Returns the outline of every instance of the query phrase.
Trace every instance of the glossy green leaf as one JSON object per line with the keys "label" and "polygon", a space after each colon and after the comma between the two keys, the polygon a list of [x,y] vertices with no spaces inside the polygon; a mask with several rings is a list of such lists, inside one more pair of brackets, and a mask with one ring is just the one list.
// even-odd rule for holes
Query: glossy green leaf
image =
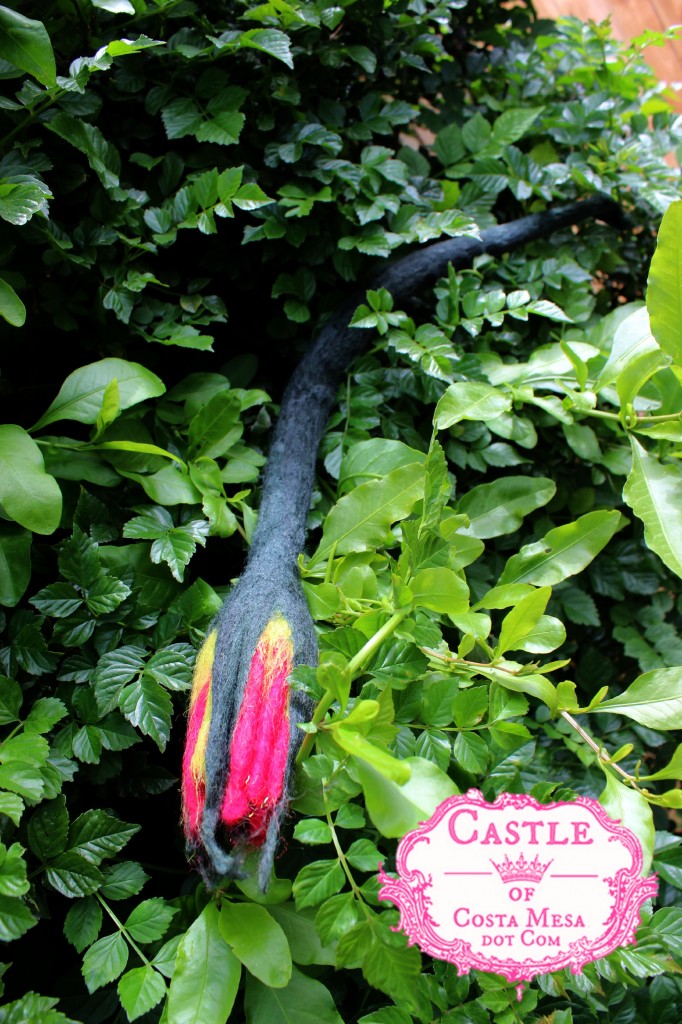
{"label": "glossy green leaf", "polygon": [[123,822],[114,815],[101,809],[93,809],[83,813],[72,822],[69,831],[68,846],[70,851],[79,854],[93,864],[99,865],[103,859],[111,857],[118,853],[140,829],[140,825]]}
{"label": "glossy green leaf", "polygon": [[646,449],[631,435],[633,463],[623,491],[623,497],[633,511],[644,524],[644,535],[646,543],[674,573],[682,577],[682,467],[676,463],[663,463]]}
{"label": "glossy green leaf", "polygon": [[540,541],[524,546],[517,555],[513,555],[507,562],[499,580],[499,584],[531,583],[540,586],[552,586],[566,578],[582,571],[605,546],[622,524],[622,517],[618,511],[601,510],[585,514],[574,522],[550,530]]}
{"label": "glossy green leaf", "polygon": [[434,415],[434,426],[439,430],[446,429],[464,420],[485,421],[507,412],[511,407],[511,397],[488,384],[473,382],[457,382],[449,387],[438,403]]}
{"label": "glossy green leaf", "polygon": [[0,277],[0,314],[11,326],[20,327],[25,323],[26,317],[26,309],[23,303],[17,294],[8,282]]}
{"label": "glossy green leaf", "polygon": [[682,667],[674,667],[654,670],[640,676],[619,696],[602,702],[591,709],[591,713],[603,712],[621,714],[633,719],[639,723],[653,729],[668,730],[682,728]]}
{"label": "glossy green leaf", "polygon": [[238,40],[242,46],[252,47],[268,54],[285,63],[288,67],[294,68],[289,37],[283,32],[276,29],[254,29],[243,33]]}
{"label": "glossy green leaf", "polygon": [[56,81],[56,70],[55,59],[49,35],[42,22],[28,18],[17,12],[3,6],[0,9],[0,58],[33,76],[42,84],[48,87],[54,86]]}
{"label": "glossy green leaf", "polygon": [[34,917],[29,908],[22,898],[18,898],[0,895],[0,941],[8,942],[21,937],[37,923],[37,918]]}
{"label": "glossy green leaf", "polygon": [[390,526],[409,515],[417,501],[422,497],[424,486],[424,464],[412,463],[395,470],[378,480],[372,480],[362,484],[338,501],[326,517],[321,542],[309,561],[311,566],[323,561],[334,551],[337,555],[383,545],[386,541]]}
{"label": "glossy green leaf", "polygon": [[155,941],[163,937],[168,928],[173,917],[177,911],[175,907],[169,906],[162,898],[153,898],[144,901],[136,906],[125,921],[125,929],[135,941],[143,944]]}
{"label": "glossy green leaf", "polygon": [[156,743],[160,750],[164,751],[170,735],[172,703],[167,691],[145,672],[140,678],[125,687],[120,693],[119,708],[129,722]]}
{"label": "glossy green leaf", "polygon": [[327,988],[321,983],[294,968],[290,982],[285,988],[271,988],[252,978],[247,979],[245,1002],[246,1024],[259,1024],[267,1021],[267,1024],[344,1024],[336,1009],[333,997]]}
{"label": "glossy green leaf", "polygon": [[343,494],[352,488],[370,480],[380,479],[395,470],[408,465],[425,461],[424,454],[400,441],[385,438],[372,438],[352,445],[342,459],[338,483],[339,493]]}
{"label": "glossy green leaf", "polygon": [[251,974],[265,984],[273,988],[282,988],[290,982],[292,971],[292,960],[288,942],[283,930],[264,907],[254,904],[223,903],[220,915],[220,932],[238,958]]}
{"label": "glossy green leaf", "polygon": [[94,896],[87,896],[79,900],[69,909],[64,922],[64,933],[69,942],[74,946],[77,952],[81,953],[96,940],[102,926],[103,916],[102,908]]}
{"label": "glossy green leaf", "polygon": [[219,911],[213,903],[209,903],[184,936],[178,949],[175,969],[169,992],[167,1008],[167,1024],[225,1024],[229,1017],[237,994],[241,973],[241,964],[221,935],[219,924]]}
{"label": "glossy green leaf", "polygon": [[53,800],[42,803],[31,816],[28,826],[28,841],[31,851],[43,862],[61,853],[66,849],[69,826],[69,817],[64,796],[60,795]]}
{"label": "glossy green leaf", "polygon": [[58,484],[54,478],[45,471],[42,452],[37,444],[22,427],[12,424],[2,424],[0,428],[0,502],[7,516],[25,528],[44,535],[53,533],[59,524],[62,510],[62,495]]}
{"label": "glossy green leaf", "polygon": [[303,908],[317,905],[340,890],[345,883],[345,875],[337,859],[315,861],[305,865],[299,872],[293,886],[293,891],[297,908]]}
{"label": "glossy green leaf", "polygon": [[0,605],[7,607],[14,607],[19,601],[27,589],[31,573],[31,550],[32,536],[30,531],[10,524],[1,524],[0,529]]}
{"label": "glossy green leaf", "polygon": [[80,367],[68,376],[54,401],[36,424],[34,429],[40,429],[51,423],[65,419],[88,424],[96,423],[107,386],[115,378],[118,383],[120,406],[124,410],[149,398],[157,397],[164,393],[165,387],[160,378],[139,364],[116,358],[106,358],[99,361]]}
{"label": "glossy green leaf", "polygon": [[664,215],[658,230],[656,250],[652,259],[649,274],[646,300],[653,334],[662,350],[672,357],[676,365],[682,365],[682,200],[670,204]]}
{"label": "glossy green leaf", "polygon": [[643,795],[619,782],[607,769],[605,775],[606,787],[599,797],[599,801],[609,816],[634,833],[642,847],[643,863],[641,874],[644,878],[649,874],[653,857],[655,836],[652,809]]}
{"label": "glossy green leaf", "polygon": [[451,569],[443,567],[421,569],[410,581],[409,586],[416,607],[424,607],[440,613],[455,616],[465,613],[469,607],[469,589],[465,581]]}
{"label": "glossy green leaf", "polygon": [[410,779],[402,785],[387,779],[366,761],[356,760],[355,765],[364,791],[367,811],[373,823],[382,835],[391,838],[401,836],[429,818],[440,802],[459,792],[450,778],[433,763],[417,757],[409,757],[404,762],[410,769]]}
{"label": "glossy green leaf", "polygon": [[468,516],[470,525],[461,529],[462,534],[484,539],[492,538],[513,532],[518,529],[526,515],[548,503],[556,492],[556,486],[553,480],[542,477],[515,476],[501,478],[491,483],[480,485],[469,490],[457,503],[457,511]]}

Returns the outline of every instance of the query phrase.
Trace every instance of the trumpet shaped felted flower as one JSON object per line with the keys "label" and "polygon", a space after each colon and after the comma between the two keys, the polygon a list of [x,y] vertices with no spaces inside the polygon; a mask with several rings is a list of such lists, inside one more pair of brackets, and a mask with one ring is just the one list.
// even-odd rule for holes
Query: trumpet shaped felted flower
{"label": "trumpet shaped felted flower", "polygon": [[182,775],[183,824],[189,851],[195,856],[209,885],[226,876],[238,877],[244,875],[244,860],[249,851],[258,850],[260,882],[264,888],[269,879],[281,815],[286,808],[289,775],[302,734],[297,725],[310,717],[312,710],[309,699],[289,685],[293,666],[317,660],[312,622],[299,586],[279,592],[286,612],[274,611],[259,630],[258,617],[245,615],[246,594],[251,594],[251,574],[247,572],[231,595],[198,653],[189,708]]}

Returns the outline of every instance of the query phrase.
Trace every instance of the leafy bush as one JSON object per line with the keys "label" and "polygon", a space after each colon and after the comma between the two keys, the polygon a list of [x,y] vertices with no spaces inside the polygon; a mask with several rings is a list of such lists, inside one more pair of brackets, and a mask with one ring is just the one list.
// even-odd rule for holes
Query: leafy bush
{"label": "leafy bush", "polygon": [[[290,1020],[375,1023],[677,1020],[681,1009],[682,849],[678,835],[682,757],[669,732],[682,725],[680,382],[680,172],[667,161],[682,133],[639,49],[614,43],[606,26],[537,22],[530,6],[471,0],[208,0],[28,0],[0,10],[0,71],[10,89],[2,104],[0,311],[7,322],[3,395],[8,423],[0,427],[0,600],[4,607],[0,702],[0,934],[12,959],[0,1021],[145,1021],[260,1024]],[[324,317],[358,294],[353,326],[367,333],[367,353],[351,367],[325,437],[301,576],[319,632],[321,666],[297,670],[295,682],[320,703],[302,748],[293,807],[267,894],[249,879],[209,893],[185,864],[178,820],[177,774],[194,653],[242,561],[256,522],[259,478],[281,380]],[[426,960],[395,931],[396,911],[378,900],[377,864],[391,865],[397,839],[451,794],[474,786],[491,799],[506,789],[550,800],[590,794],[635,831],[661,880],[658,909],[647,908],[636,942],[585,969],[540,977],[522,996],[502,979]],[[587,222],[500,258],[480,257],[397,308],[389,291],[365,284],[382,259],[442,236],[463,235],[599,191],[616,198],[628,218],[622,228]],[[658,223],[667,209],[646,300],[642,301]]]}

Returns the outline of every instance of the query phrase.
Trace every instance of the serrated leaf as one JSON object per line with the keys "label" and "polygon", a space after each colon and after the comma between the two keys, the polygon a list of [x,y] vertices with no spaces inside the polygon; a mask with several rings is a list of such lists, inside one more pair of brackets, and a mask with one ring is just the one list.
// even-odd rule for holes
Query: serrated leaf
{"label": "serrated leaf", "polygon": [[251,974],[270,987],[280,989],[288,984],[292,973],[292,961],[288,942],[282,929],[265,908],[254,904],[223,903],[220,915],[220,932],[238,958]]}
{"label": "serrated leaf", "polygon": [[99,888],[103,880],[102,875],[97,866],[88,859],[72,851],[66,851],[50,861],[46,869],[46,878],[53,888],[68,898],[90,895]]}
{"label": "serrated leaf", "polygon": [[7,897],[21,897],[29,890],[29,883],[26,876],[27,865],[24,858],[25,848],[18,843],[14,843],[8,848],[0,842],[0,894]]}
{"label": "serrated leaf", "polygon": [[316,861],[306,865],[299,871],[293,886],[293,892],[297,908],[315,906],[336,893],[342,888],[345,882],[345,876],[337,859]]}
{"label": "serrated leaf", "polygon": [[[26,309],[22,301],[8,282],[0,277],[0,314],[11,326],[20,327],[25,323],[26,317]],[[0,216],[2,213],[2,209],[0,205]]]}
{"label": "serrated leaf", "polygon": [[17,794],[5,792],[0,792],[0,814],[6,815],[13,822],[15,826],[18,826],[24,811],[25,807],[23,800]]}
{"label": "serrated leaf", "polygon": [[139,825],[125,823],[112,814],[100,809],[94,809],[85,812],[75,819],[70,826],[68,841],[69,851],[76,853],[98,866],[102,860],[117,854],[140,829]]}
{"label": "serrated leaf", "polygon": [[104,880],[100,892],[105,899],[120,900],[136,895],[140,892],[149,877],[139,863],[131,861],[122,861],[110,866],[104,867],[102,872]]}
{"label": "serrated leaf", "polygon": [[294,829],[294,838],[300,842],[307,845],[317,845],[329,843],[332,841],[331,829],[327,823],[319,819],[310,818],[298,821]]}
{"label": "serrated leaf", "polygon": [[165,934],[171,921],[177,910],[169,905],[161,898],[153,898],[144,901],[137,906],[128,917],[124,926],[134,940],[140,943],[146,943],[158,940]]}
{"label": "serrated leaf", "polygon": [[2,524],[0,528],[0,605],[7,607],[14,607],[23,596],[28,586],[31,574],[31,553],[32,535],[30,531],[11,524]]}
{"label": "serrated leaf", "polygon": [[170,735],[172,704],[169,695],[156,681],[145,673],[139,679],[125,687],[120,694],[119,705],[121,711],[128,720],[144,734],[152,738],[162,752],[164,750]]}
{"label": "serrated leaf", "polygon": [[87,896],[77,901],[69,910],[64,921],[64,933],[67,939],[75,948],[77,952],[81,953],[96,940],[102,925],[103,914],[101,906],[93,896]]}
{"label": "serrated leaf", "polygon": [[63,852],[66,848],[69,825],[69,817],[64,796],[60,795],[55,799],[41,804],[34,812],[29,821],[27,830],[29,847],[36,856],[43,862]]}
{"label": "serrated leaf", "polygon": [[360,906],[353,893],[341,893],[328,899],[321,905],[316,914],[315,923],[321,939],[324,943],[329,944],[336,942],[356,925],[360,918],[361,914]]}
{"label": "serrated leaf", "polygon": [[135,1020],[149,1011],[163,999],[166,993],[166,984],[161,974],[150,965],[146,965],[129,971],[120,978],[117,988],[120,1001],[127,1015],[129,1021]]}
{"label": "serrated leaf", "polygon": [[88,949],[83,958],[82,971],[87,988],[91,994],[103,986],[117,979],[125,969],[128,961],[128,943],[119,931],[98,940]]}
{"label": "serrated leaf", "polygon": [[276,29],[255,29],[242,33],[239,39],[241,45],[258,49],[272,56],[285,63],[288,67],[294,68],[289,37],[283,32]]}
{"label": "serrated leaf", "polygon": [[8,942],[19,938],[37,923],[37,918],[34,918],[25,902],[20,898],[16,898],[0,895],[0,941]]}

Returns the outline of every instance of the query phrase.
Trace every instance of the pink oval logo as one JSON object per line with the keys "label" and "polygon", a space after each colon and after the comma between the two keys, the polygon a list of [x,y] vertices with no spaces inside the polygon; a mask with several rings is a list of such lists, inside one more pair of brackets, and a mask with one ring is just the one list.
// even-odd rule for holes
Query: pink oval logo
{"label": "pink oval logo", "polygon": [[578,973],[586,963],[634,941],[641,903],[657,893],[657,876],[642,878],[642,851],[635,834],[609,818],[597,800],[580,796],[570,803],[539,804],[533,797],[506,793],[489,804],[478,790],[442,802],[431,818],[399,841],[396,880],[380,870],[380,898],[393,901],[401,911],[399,927],[427,954],[456,964],[461,975],[473,968],[501,974],[513,983],[567,967]]}

